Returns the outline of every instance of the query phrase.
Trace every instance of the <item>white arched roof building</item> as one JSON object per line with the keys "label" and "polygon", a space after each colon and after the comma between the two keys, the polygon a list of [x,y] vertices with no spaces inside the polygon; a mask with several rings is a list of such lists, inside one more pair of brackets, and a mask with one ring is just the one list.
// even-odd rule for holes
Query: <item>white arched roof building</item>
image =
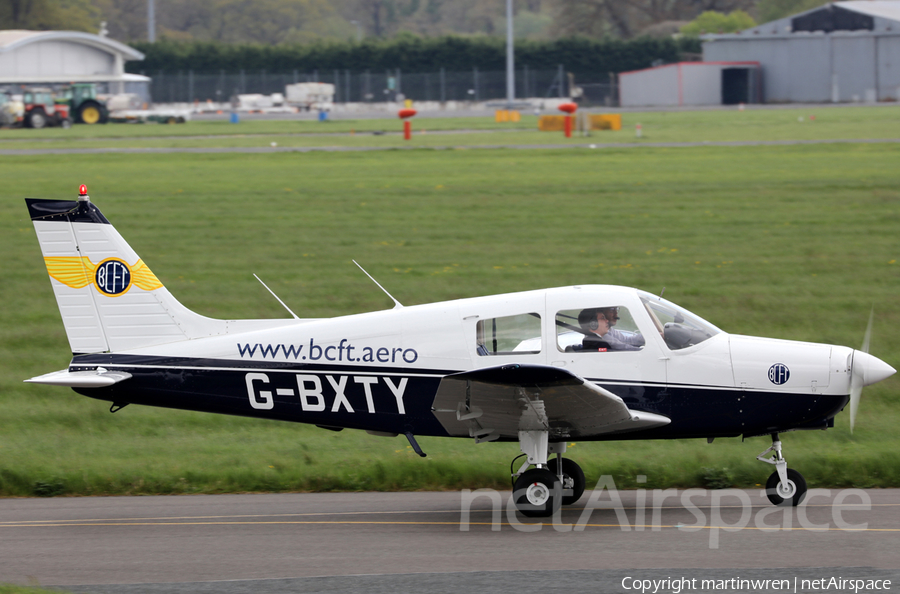
{"label": "white arched roof building", "polygon": [[127,60],[144,60],[144,55],[131,47],[103,36],[75,31],[47,31],[5,30],[0,32],[0,85],[15,85],[20,84],[39,85],[77,82],[106,83],[106,90],[112,93],[139,92],[139,87],[146,88],[150,81],[148,77],[126,73],[123,66]]}

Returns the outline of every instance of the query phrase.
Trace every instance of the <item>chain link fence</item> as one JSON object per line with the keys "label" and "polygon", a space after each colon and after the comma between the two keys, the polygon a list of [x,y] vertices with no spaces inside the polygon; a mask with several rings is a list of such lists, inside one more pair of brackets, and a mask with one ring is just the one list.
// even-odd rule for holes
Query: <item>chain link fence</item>
{"label": "chain link fence", "polygon": [[[241,71],[237,73],[198,73],[191,71],[172,73],[141,73],[152,77],[151,91],[153,102],[164,103],[204,101],[227,102],[235,95],[254,93],[266,95],[285,92],[286,85],[302,82],[319,82],[335,84],[335,103],[397,101],[405,98],[417,101],[489,101],[506,99],[506,73],[502,71],[480,71],[476,68],[468,72],[457,72],[405,73],[397,69],[380,72],[352,72],[344,70],[280,73],[270,73],[266,71]],[[516,70],[515,93],[517,98],[553,98],[568,97],[570,92],[568,77],[563,74],[565,69],[561,66],[555,70],[534,70],[524,67]],[[610,83],[582,84],[586,105],[616,105],[618,92]]]}

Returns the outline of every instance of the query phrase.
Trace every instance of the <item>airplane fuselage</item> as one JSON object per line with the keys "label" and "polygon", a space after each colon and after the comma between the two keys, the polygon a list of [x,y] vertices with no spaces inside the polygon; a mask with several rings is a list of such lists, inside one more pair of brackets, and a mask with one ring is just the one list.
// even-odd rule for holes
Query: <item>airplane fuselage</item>
{"label": "airplane fuselage", "polygon": [[[302,422],[326,427],[433,436],[454,435],[434,415],[435,396],[444,376],[506,364],[546,366],[566,370],[618,395],[630,409],[666,416],[672,423],[639,432],[568,436],[584,440],[707,437],[768,434],[798,428],[825,429],[849,399],[850,348],[738,336],[719,332],[694,346],[670,349],[641,300],[653,297],[629,288],[606,286],[567,287],[422,305],[332,319],[287,321],[280,326],[122,352],[75,356],[69,370],[100,368],[132,374],[130,381],[102,388],[75,388],[84,395],[109,401]],[[568,351],[557,343],[560,335],[572,332],[556,323],[560,311],[571,311],[609,302],[632,313],[632,325],[646,340],[640,351]],[[517,316],[533,319],[527,348],[483,353],[478,324]]]}

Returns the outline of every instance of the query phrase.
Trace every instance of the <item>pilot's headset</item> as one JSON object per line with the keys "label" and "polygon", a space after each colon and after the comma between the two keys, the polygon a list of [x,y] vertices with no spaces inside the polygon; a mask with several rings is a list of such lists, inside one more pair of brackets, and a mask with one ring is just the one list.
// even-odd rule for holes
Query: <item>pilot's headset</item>
{"label": "pilot's headset", "polygon": [[578,316],[578,323],[583,329],[591,331],[596,331],[599,326],[597,315],[601,310],[594,308],[590,308],[581,311]]}

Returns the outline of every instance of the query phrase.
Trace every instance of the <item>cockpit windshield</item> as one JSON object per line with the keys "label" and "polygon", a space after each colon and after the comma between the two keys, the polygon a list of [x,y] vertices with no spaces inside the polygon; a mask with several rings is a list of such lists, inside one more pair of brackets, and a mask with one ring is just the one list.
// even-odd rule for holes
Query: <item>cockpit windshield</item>
{"label": "cockpit windshield", "polygon": [[717,327],[677,305],[659,297],[654,296],[648,293],[641,292],[640,297],[646,309],[668,347],[672,350],[678,350],[699,344],[721,332]]}

